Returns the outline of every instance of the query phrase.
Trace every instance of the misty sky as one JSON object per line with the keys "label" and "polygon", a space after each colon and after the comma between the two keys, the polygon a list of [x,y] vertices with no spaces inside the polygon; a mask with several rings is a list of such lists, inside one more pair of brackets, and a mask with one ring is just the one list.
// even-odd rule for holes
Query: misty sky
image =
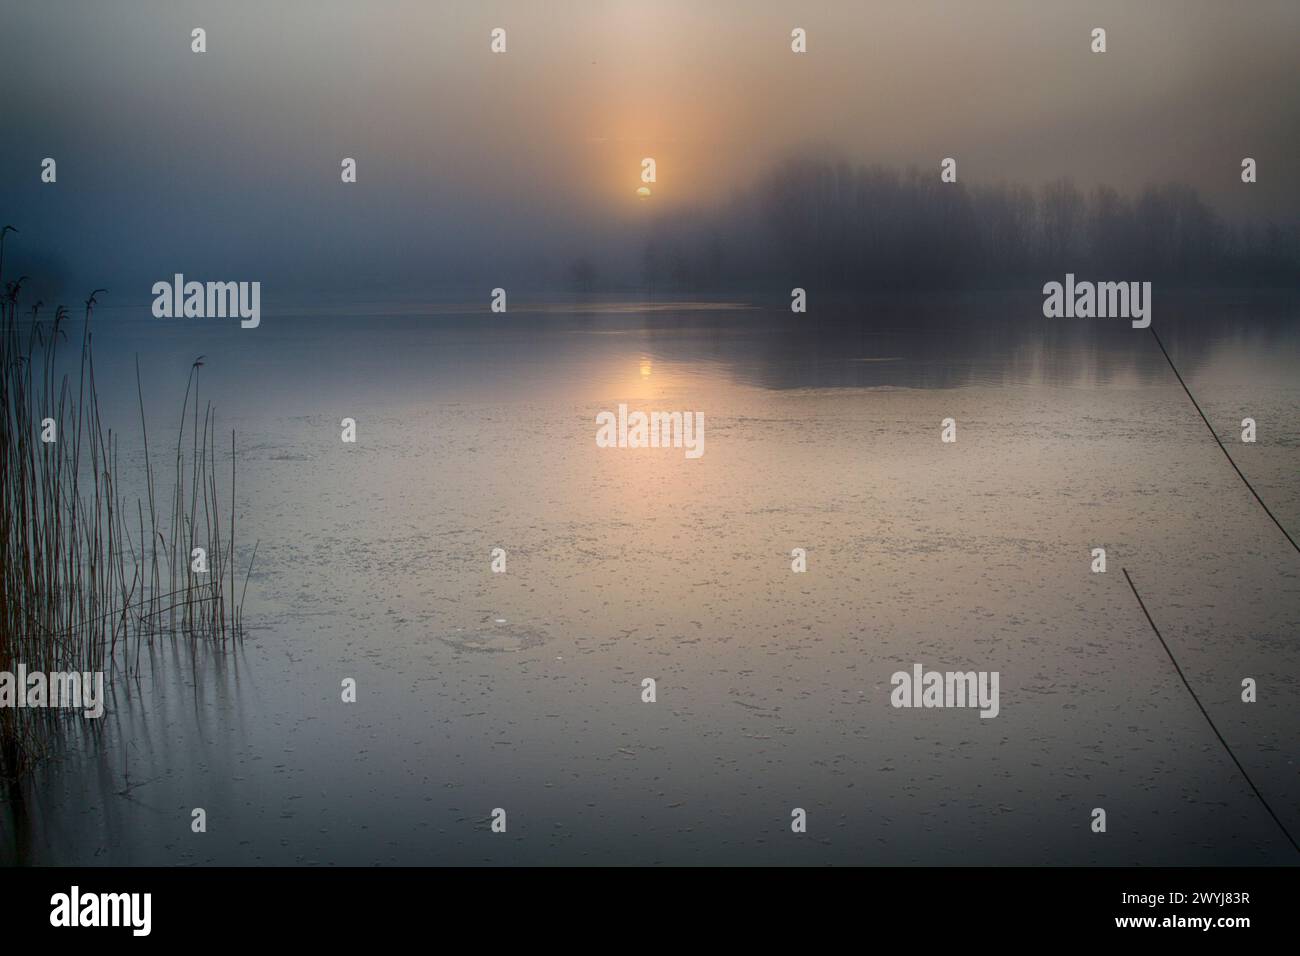
{"label": "misty sky", "polygon": [[[148,284],[177,272],[204,279],[260,279],[290,291],[314,287],[375,297],[402,290],[508,284],[512,275],[545,277],[589,250],[635,249],[652,215],[724,201],[783,156],[811,150],[860,163],[931,167],[954,155],[963,183],[1041,182],[1068,175],[1083,187],[1104,181],[1130,192],[1149,181],[1189,182],[1225,218],[1300,216],[1295,162],[1300,142],[1300,3],[1148,0],[1144,2],[808,2],[628,0],[556,2],[89,2],[0,0],[0,218],[22,231],[9,239],[10,263],[77,289],[108,285],[118,302],[148,300]],[[659,178],[649,202],[635,198],[643,155],[656,158]],[[788,34],[795,25],[808,30],[808,55],[791,54]],[[338,165],[345,155],[358,160],[359,183],[342,185]],[[489,31],[498,25],[508,30],[508,53],[489,53]],[[1240,184],[1241,157],[1258,159],[1260,183]],[[1108,29],[1108,53],[1089,52],[1090,29]],[[40,183],[40,161],[58,160],[58,184]],[[190,52],[190,29],[207,29],[208,53]]]}

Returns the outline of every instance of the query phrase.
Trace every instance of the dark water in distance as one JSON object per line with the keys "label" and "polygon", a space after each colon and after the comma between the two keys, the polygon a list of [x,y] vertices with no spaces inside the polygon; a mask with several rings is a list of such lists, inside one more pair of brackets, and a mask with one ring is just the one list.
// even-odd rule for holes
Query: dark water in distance
{"label": "dark water in distance", "polygon": [[[1298,772],[1300,560],[1223,459],[1148,333],[1117,319],[1043,319],[1040,299],[988,295],[842,303],[799,315],[750,303],[514,302],[507,316],[443,305],[264,309],[261,328],[241,331],[236,320],[154,320],[146,311],[104,310],[95,317],[96,373],[106,416],[121,423],[124,460],[139,462],[134,360],[139,354],[152,444],[174,431],[190,362],[204,354],[198,394],[238,436],[239,567],[259,542],[245,613],[252,629],[242,650],[224,655],[159,647],[134,674],[114,673],[108,712],[93,739],[74,739],[0,808],[0,859],[44,863],[764,863],[1144,864],[1291,863],[1293,855],[1183,689],[1122,578],[1127,567],[1194,687],[1258,785],[1293,831],[1300,829]],[[1221,294],[1155,299],[1154,324],[1236,462],[1293,535],[1300,526],[1300,312],[1294,299]],[[594,416],[622,403],[633,409],[704,412],[707,450],[697,461],[673,449],[597,449]],[[933,669],[1000,671],[1000,713],[890,707],[890,675],[917,662]],[[1108,548],[1108,573],[1089,573],[1091,548]],[[191,808],[207,809],[208,833],[190,833]],[[1240,420],[1257,419],[1259,442],[1240,443]],[[341,418],[357,419],[358,443],[339,441]],[[807,548],[808,573],[792,574],[790,550]],[[1241,678],[1258,681],[1259,702],[1240,702]],[[808,833],[790,832],[792,808],[808,810]],[[358,680],[358,702],[340,703],[342,678]],[[1092,808],[1107,809],[1108,832],[1089,832]],[[658,680],[658,703],[641,703],[642,678]],[[489,572],[494,547],[507,549],[507,574]],[[956,419],[958,442],[940,443],[940,421]],[[508,833],[488,829],[495,807],[507,809]]]}

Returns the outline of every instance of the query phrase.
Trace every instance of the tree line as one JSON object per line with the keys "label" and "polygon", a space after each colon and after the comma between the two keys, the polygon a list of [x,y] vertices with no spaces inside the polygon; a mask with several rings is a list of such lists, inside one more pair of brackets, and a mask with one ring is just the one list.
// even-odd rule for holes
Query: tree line
{"label": "tree line", "polygon": [[[1166,284],[1294,287],[1300,274],[1300,224],[1261,222],[1230,223],[1215,213],[1191,186],[1174,183],[1149,185],[1131,197],[1105,185],[1084,192],[1067,178],[1033,189],[1024,185],[943,183],[935,173],[803,158],[782,162],[751,187],[716,208],[674,213],[655,221],[641,248],[640,279],[650,289],[718,289],[764,281],[849,290],[955,289],[1024,287],[1068,272],[1107,279],[1142,279]],[[570,284],[584,292],[599,284],[600,269],[584,258],[570,267]]]}

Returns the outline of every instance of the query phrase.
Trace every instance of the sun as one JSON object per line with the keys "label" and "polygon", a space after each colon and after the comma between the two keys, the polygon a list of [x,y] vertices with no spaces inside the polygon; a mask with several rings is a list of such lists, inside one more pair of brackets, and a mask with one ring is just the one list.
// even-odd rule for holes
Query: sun
{"label": "sun", "polygon": [[650,197],[651,191],[648,186],[643,185],[636,190],[636,194],[639,199],[644,200]]}

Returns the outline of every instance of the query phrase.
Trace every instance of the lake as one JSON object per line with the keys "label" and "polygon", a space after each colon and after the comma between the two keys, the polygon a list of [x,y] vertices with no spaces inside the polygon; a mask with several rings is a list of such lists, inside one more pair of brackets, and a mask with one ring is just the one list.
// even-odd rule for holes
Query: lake
{"label": "lake", "polygon": [[[1300,829],[1297,741],[1300,728],[1300,559],[1224,459],[1149,334],[1121,320],[1043,319],[1040,298],[986,294],[842,302],[793,316],[778,295],[769,303],[563,300],[514,296],[504,316],[452,302],[285,305],[266,293],[257,330],[227,319],[152,319],[147,304],[95,314],[95,361],[105,418],[121,433],[126,468],[140,461],[134,357],[139,356],[151,444],[174,434],[191,361],[203,354],[198,395],[236,435],[239,574],[258,543],[245,606],[246,642],[227,652],[165,641],[110,676],[106,717],[70,723],[70,738],[0,805],[0,860],[44,864],[1288,864],[1295,856],[1184,689],[1122,575],[1126,567],[1197,694],[1265,796],[1294,833]],[[1236,462],[1293,537],[1300,528],[1300,306],[1295,299],[1218,293],[1162,299],[1157,288],[1153,324]],[[1000,673],[1000,713],[891,707],[891,674],[924,668]],[[595,417],[623,403],[633,410],[702,412],[708,441],[698,459],[675,448],[598,448]],[[1258,442],[1240,442],[1242,418],[1257,420]],[[206,809],[207,833],[190,832],[194,807]],[[1091,832],[1092,809],[1106,809],[1107,832]],[[1107,549],[1107,572],[1090,571],[1095,547]],[[1258,682],[1258,702],[1242,703],[1245,677]],[[342,419],[356,420],[356,443],[341,442]],[[806,810],[807,833],[791,832],[793,809]],[[356,679],[356,703],[341,701],[343,679]],[[792,572],[792,549],[805,549],[807,572]],[[506,809],[506,833],[491,830],[493,809]],[[643,679],[655,679],[656,702],[642,702]],[[948,417],[958,440],[940,441]]]}

